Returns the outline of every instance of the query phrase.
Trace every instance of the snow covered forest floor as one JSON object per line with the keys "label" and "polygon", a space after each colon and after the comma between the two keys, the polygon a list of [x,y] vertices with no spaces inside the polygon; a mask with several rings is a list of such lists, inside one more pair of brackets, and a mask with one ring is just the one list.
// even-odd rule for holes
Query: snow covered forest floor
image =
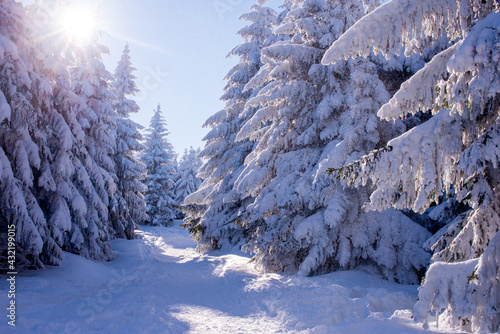
{"label": "snow covered forest floor", "polygon": [[[62,265],[35,272],[25,272],[17,277],[17,322],[15,328],[9,326],[4,318],[0,325],[1,333],[228,333],[355,333],[386,334],[440,333],[431,322],[429,332],[411,320],[411,310],[417,298],[417,287],[394,284],[358,271],[338,272],[311,278],[273,274],[262,274],[256,271],[246,255],[225,254],[220,252],[203,255],[194,251],[195,243],[186,231],[179,226],[180,220],[172,228],[142,226],[137,240],[114,240],[113,245],[118,257],[109,263],[98,263],[67,253]],[[0,283],[1,305],[6,305],[7,283],[3,278]]]}

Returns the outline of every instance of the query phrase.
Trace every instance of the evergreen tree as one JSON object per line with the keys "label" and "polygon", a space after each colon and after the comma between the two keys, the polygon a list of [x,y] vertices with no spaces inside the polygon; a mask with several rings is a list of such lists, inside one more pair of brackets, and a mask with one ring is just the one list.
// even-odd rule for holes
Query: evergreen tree
{"label": "evergreen tree", "polygon": [[[41,180],[42,186],[50,187],[50,177],[45,157],[49,154],[47,143],[47,118],[42,114],[42,110],[50,114],[50,110],[45,109],[50,102],[50,85],[40,77],[33,67],[40,58],[37,59],[38,53],[33,46],[25,21],[24,9],[16,2],[9,0],[1,0],[0,5],[0,127],[0,187],[2,191],[0,197],[0,213],[1,231],[6,233],[8,225],[14,225],[16,230],[16,241],[17,269],[43,267],[42,258],[45,245],[55,249],[48,259],[56,264],[63,256],[59,247],[52,247],[55,243],[48,229],[46,217],[37,199],[38,176],[43,172],[47,177]],[[6,246],[1,253],[6,257]],[[8,244],[2,242],[2,248]]]}
{"label": "evergreen tree", "polygon": [[500,219],[499,198],[496,190],[499,184],[499,99],[500,87],[497,72],[499,65],[499,40],[500,18],[498,3],[493,1],[460,1],[446,0],[430,1],[392,0],[363,19],[334,43],[323,59],[323,63],[334,63],[346,57],[366,56],[371,47],[388,56],[403,45],[407,53],[416,52],[423,53],[432,43],[445,39],[449,46],[426,64],[424,68],[407,80],[392,99],[378,111],[378,116],[387,119],[395,119],[430,109],[432,117],[426,122],[390,141],[386,149],[375,152],[334,172],[357,186],[373,182],[376,188],[365,207],[378,210],[390,207],[411,209],[422,212],[445,197],[455,196],[458,201],[468,205],[471,209],[450,222],[426,243],[435,252],[415,307],[415,319],[427,325],[427,318],[437,316],[439,322],[474,332],[498,332],[500,323],[500,280]]}
{"label": "evergreen tree", "polygon": [[402,214],[392,210],[375,214],[361,213],[362,200],[369,197],[368,189],[351,190],[343,188],[340,184],[325,182],[322,176],[329,163],[343,165],[385,143],[396,130],[389,124],[377,120],[375,113],[378,107],[389,99],[389,95],[379,78],[375,64],[369,60],[353,60],[340,62],[332,66],[321,65],[320,61],[328,46],[363,15],[363,7],[359,1],[292,1],[291,9],[275,33],[293,36],[263,49],[262,53],[268,64],[257,76],[266,71],[268,83],[246,104],[258,110],[239,131],[237,139],[255,138],[257,142],[245,161],[245,166],[235,183],[236,192],[255,199],[246,207],[248,213],[241,223],[252,237],[244,248],[255,253],[255,261],[270,271],[297,271],[305,275],[317,274],[339,269],[348,269],[358,266],[373,266],[389,279],[407,283],[418,283],[418,273],[428,262],[428,254],[420,248],[429,234]]}
{"label": "evergreen tree", "polygon": [[114,158],[116,164],[117,188],[119,201],[116,208],[118,216],[115,221],[118,225],[114,226],[117,236],[130,238],[134,237],[134,231],[136,224],[147,218],[147,207],[144,198],[145,186],[142,182],[145,176],[145,167],[135,156],[145,148],[140,142],[143,138],[139,131],[142,127],[130,119],[130,114],[139,112],[139,108],[135,101],[128,99],[127,96],[131,96],[138,92],[137,88],[134,81],[135,77],[132,73],[136,69],[131,66],[128,44],[126,45],[121,58],[115,71],[114,77],[113,88],[117,101],[115,105],[115,109],[117,114],[116,125],[116,152]]}
{"label": "evergreen tree", "polygon": [[198,191],[187,197],[184,204],[190,208],[185,221],[187,226],[199,240],[199,249],[205,249],[210,248],[217,249],[227,245],[236,244],[243,236],[243,230],[238,221],[245,208],[244,201],[233,189],[234,182],[243,169],[244,159],[253,147],[253,140],[236,141],[236,135],[241,127],[255,111],[255,108],[245,109],[245,103],[251,96],[255,94],[255,90],[247,87],[251,79],[256,80],[255,75],[262,65],[260,50],[274,42],[272,28],[277,22],[277,15],[275,11],[263,5],[268,1],[258,0],[249,13],[242,15],[241,19],[251,22],[249,26],[242,28],[238,33],[245,41],[232,50],[229,55],[241,57],[239,63],[231,69],[225,78],[228,82],[221,100],[225,101],[225,108],[213,115],[205,122],[204,126],[212,128],[205,138],[206,144],[199,156],[207,160],[199,172],[199,176],[204,180]]}
{"label": "evergreen tree", "polygon": [[[89,250],[80,250],[86,246],[81,242],[85,238],[77,227],[79,221],[85,223],[83,216],[87,209],[84,199],[77,189],[75,183],[76,179],[74,161],[85,155],[86,148],[82,145],[85,135],[76,118],[75,107],[85,103],[71,91],[70,75],[68,69],[71,62],[73,52],[81,48],[70,42],[57,25],[51,25],[40,27],[31,25],[33,16],[41,7],[53,5],[60,5],[64,1],[54,0],[47,0],[35,3],[27,8],[28,17],[27,21],[35,49],[24,49],[23,51],[36,56],[36,60],[31,61],[33,68],[38,74],[37,81],[39,85],[43,83],[45,89],[36,88],[32,90],[43,94],[44,98],[51,102],[37,103],[36,114],[44,114],[45,123],[40,122],[49,134],[46,143],[49,149],[41,148],[43,164],[43,171],[39,175],[40,179],[35,184],[37,199],[41,206],[47,219],[48,229],[55,243],[51,242],[49,237],[44,246],[44,250],[40,257],[45,264],[57,265],[62,257],[62,250],[71,251],[88,256],[93,256]],[[108,255],[102,257],[96,252],[96,260],[109,259]],[[87,244],[92,243],[87,239]]]}
{"label": "evergreen tree", "polygon": [[149,216],[144,222],[149,225],[170,225],[177,215],[175,207],[176,204],[174,191],[175,185],[174,179],[176,172],[176,158],[172,146],[167,138],[168,134],[166,124],[159,106],[158,106],[147,130],[144,154],[143,152],[142,160],[146,167],[147,172],[146,183],[147,189],[145,197]]}
{"label": "evergreen tree", "polygon": [[[107,208],[99,202],[97,192],[101,193],[103,198],[110,198],[106,184],[98,190],[99,183],[94,181],[104,180],[101,169],[96,168],[88,149],[87,134],[77,118],[86,112],[87,101],[84,94],[77,95],[71,90],[68,66],[77,56],[85,54],[82,48],[67,42],[59,32],[58,27],[47,26],[47,31],[30,25],[32,20],[26,18],[25,9],[12,1],[3,1],[0,6],[2,43],[0,67],[0,77],[2,96],[1,118],[2,182],[1,216],[0,221],[15,225],[17,230],[18,269],[41,267],[45,264],[57,265],[63,257],[62,249],[100,260],[109,259],[111,255],[109,244]],[[30,7],[29,15],[33,15],[42,4],[38,2]],[[110,104],[112,95],[100,98],[103,105]],[[103,210],[100,218],[93,214],[96,206]],[[95,112],[91,116],[94,121],[99,122],[100,114]],[[113,189],[112,174],[108,174],[109,188]],[[89,86],[84,86],[91,95]]]}
{"label": "evergreen tree", "polygon": [[115,166],[113,158],[116,148],[116,140],[114,135],[116,127],[116,114],[112,107],[115,98],[110,90],[113,77],[105,68],[101,58],[101,53],[110,51],[106,47],[98,43],[98,36],[96,32],[84,48],[75,50],[75,64],[70,68],[71,78],[71,90],[81,99],[79,105],[71,105],[85,136],[83,144],[85,148],[82,152],[79,159],[74,159],[75,173],[74,178],[75,185],[86,204],[86,213],[76,219],[73,232],[74,238],[80,238],[80,244],[73,244],[74,249],[69,249],[86,257],[106,259],[112,256],[109,243],[110,239],[115,235],[114,227],[119,225],[110,212],[117,200],[117,192]]}
{"label": "evergreen tree", "polygon": [[[101,168],[112,160],[112,154],[96,156],[92,143],[97,143],[97,147],[106,146],[107,142],[88,138],[94,136],[99,137],[103,128],[105,134],[111,137],[108,144],[113,147],[115,123],[110,121],[109,113],[114,117],[114,113],[109,107],[114,103],[114,95],[109,92],[111,75],[105,70],[101,60],[100,52],[107,52],[107,48],[98,44],[98,31],[84,44],[78,44],[67,36],[54,16],[44,28],[38,26],[32,30],[37,32],[37,41],[42,51],[48,58],[45,63],[52,69],[51,80],[55,100],[53,104],[59,115],[51,120],[55,135],[51,137],[52,155],[55,161],[51,165],[53,172],[53,178],[56,183],[56,192],[49,193],[42,199],[47,205],[53,218],[49,220],[51,228],[65,250],[98,260],[109,260],[112,256],[109,240],[115,236],[109,206],[105,207],[108,198],[110,204],[115,201],[114,190],[115,175],[114,167]],[[48,14],[46,8],[63,8],[69,3],[59,0],[43,0],[35,3],[27,8],[33,18],[40,10],[44,16]],[[80,67],[94,68],[79,79],[75,74]],[[63,222],[71,229],[67,232],[56,227]],[[88,117],[91,121],[93,128],[89,130]],[[102,153],[110,148],[99,148]],[[98,218],[97,210],[105,219]],[[102,185],[102,180],[106,180],[107,184]],[[85,81],[92,80],[92,85]]]}
{"label": "evergreen tree", "polygon": [[186,197],[197,190],[201,184],[202,180],[196,176],[198,171],[202,164],[202,160],[198,156],[201,150],[199,149],[195,150],[192,146],[189,151],[186,149],[179,163],[179,166],[177,172],[175,186],[175,200],[178,205],[182,205]]}

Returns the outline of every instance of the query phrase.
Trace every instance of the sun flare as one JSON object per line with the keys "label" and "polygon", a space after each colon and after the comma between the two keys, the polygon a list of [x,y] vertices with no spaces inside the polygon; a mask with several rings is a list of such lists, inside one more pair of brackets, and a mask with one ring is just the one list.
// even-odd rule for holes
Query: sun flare
{"label": "sun flare", "polygon": [[62,15],[60,21],[62,28],[68,37],[79,42],[84,42],[89,39],[94,31],[96,30],[97,24],[96,16],[89,9],[81,8],[72,8],[65,11]]}

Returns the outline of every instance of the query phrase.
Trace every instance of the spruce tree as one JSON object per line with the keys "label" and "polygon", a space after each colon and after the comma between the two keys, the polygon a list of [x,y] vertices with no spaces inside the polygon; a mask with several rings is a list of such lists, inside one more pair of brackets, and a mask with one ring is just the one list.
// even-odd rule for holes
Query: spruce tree
{"label": "spruce tree", "polygon": [[[272,28],[276,25],[278,17],[275,11],[263,5],[268,1],[258,0],[249,13],[242,15],[241,19],[251,22],[248,26],[241,29],[238,33],[245,41],[233,49],[229,55],[240,57],[239,63],[230,70],[226,76],[227,83],[221,100],[225,101],[224,109],[216,113],[205,122],[204,126],[212,128],[204,139],[206,143],[200,155],[207,162],[200,168],[199,176],[204,180],[198,191],[187,197],[185,203],[190,212],[185,219],[186,225],[194,234],[199,241],[199,249],[216,249],[238,243],[243,237],[243,229],[239,223],[240,216],[244,215],[245,199],[240,197],[238,193],[233,190],[234,182],[242,170],[244,161],[254,144],[253,140],[236,141],[236,135],[241,127],[255,111],[255,108],[245,109],[245,103],[258,90],[246,87],[259,71],[262,65],[260,50],[274,42]],[[263,84],[253,83],[258,86]]]}
{"label": "spruce tree", "polygon": [[[61,54],[76,56],[83,53],[83,48],[63,42],[62,36],[52,32],[58,29],[43,31],[35,29],[25,15],[25,9],[11,1],[3,1],[2,6],[2,72],[2,121],[3,179],[2,220],[16,226],[19,267],[38,268],[45,264],[57,265],[63,257],[64,250],[101,260],[110,258],[109,236],[93,226],[94,217],[87,213],[99,203],[91,199],[91,194],[96,192],[91,174],[101,174],[100,170],[88,163],[89,168],[82,167],[91,159],[87,145],[86,134],[76,116],[86,106],[87,100],[71,91],[70,78],[67,67],[70,61]],[[96,219],[104,232],[107,228],[107,208],[103,208],[103,219]],[[111,102],[110,96],[102,99],[104,104]],[[34,4],[30,14],[41,4]],[[102,194],[106,193],[106,187],[101,187]]]}
{"label": "spruce tree", "polygon": [[75,168],[74,184],[85,204],[77,213],[73,227],[71,240],[75,241],[68,250],[95,259],[108,259],[112,257],[110,241],[116,234],[115,227],[119,225],[117,216],[110,213],[114,208],[118,200],[114,156],[116,149],[116,112],[112,109],[115,98],[111,90],[112,75],[106,69],[102,61],[102,53],[109,53],[108,48],[98,43],[99,33],[95,32],[89,39],[84,46],[73,50],[75,60],[70,68],[71,80],[71,89],[80,99],[79,103],[70,105],[83,132],[84,138],[79,144],[83,146],[73,163]]}
{"label": "spruce tree", "polygon": [[[37,31],[37,42],[43,54],[48,57],[47,62],[52,70],[50,80],[53,89],[54,107],[59,114],[51,120],[54,134],[50,139],[54,160],[51,166],[56,187],[55,192],[45,194],[42,199],[47,205],[53,218],[49,220],[50,227],[64,250],[99,260],[109,260],[112,256],[109,240],[115,235],[106,201],[113,202],[116,177],[112,165],[112,155],[109,148],[99,149],[109,153],[97,156],[92,152],[95,148],[93,143],[97,143],[98,148],[102,145],[106,147],[106,142],[89,138],[98,135],[103,131],[110,137],[109,146],[113,146],[115,123],[110,120],[109,113],[114,117],[114,113],[109,107],[114,103],[114,95],[109,92],[110,75],[104,68],[100,54],[107,51],[106,47],[99,45],[97,32],[84,44],[78,44],[69,38],[54,17],[43,27],[38,26],[32,31]],[[46,0],[35,3],[27,8],[30,15],[36,17],[38,11],[47,16],[46,8],[57,8],[66,5],[65,1],[53,0]],[[74,74],[84,68],[89,72],[80,78]],[[70,222],[68,231],[59,228],[62,222]],[[87,119],[88,115],[94,127],[90,131]],[[100,161],[107,161],[107,169],[101,168],[106,164]],[[96,218],[98,210],[103,218]],[[106,178],[108,184],[101,185]],[[91,86],[86,80],[93,81]]]}
{"label": "spruce tree", "polygon": [[388,279],[408,283],[418,283],[418,273],[428,262],[429,255],[420,247],[429,234],[402,214],[393,210],[375,214],[364,214],[361,209],[364,199],[369,197],[369,189],[345,190],[342,185],[324,180],[323,176],[328,163],[342,165],[384,144],[396,130],[390,124],[379,121],[375,115],[377,108],[389,99],[389,95],[378,76],[376,65],[369,60],[349,60],[328,67],[320,64],[321,58],[330,44],[363,15],[361,1],[294,1],[282,24],[274,31],[278,34],[292,36],[261,50],[268,64],[256,77],[267,71],[268,83],[246,104],[258,109],[240,130],[237,139],[256,138],[257,142],[245,161],[245,168],[236,181],[234,187],[239,194],[255,198],[246,208],[248,214],[241,223],[251,236],[244,249],[255,253],[254,260],[268,271],[298,271],[305,276],[341,269],[349,269],[359,266],[372,266]]}
{"label": "spruce tree", "polygon": [[438,322],[473,332],[498,332],[500,323],[500,280],[500,219],[499,198],[496,190],[499,184],[499,90],[498,66],[500,17],[498,3],[491,1],[409,1],[393,0],[367,16],[334,43],[323,59],[323,63],[334,63],[348,57],[367,56],[371,48],[388,56],[403,46],[407,54],[422,53],[434,43],[444,40],[447,47],[404,83],[393,98],[379,110],[378,116],[390,120],[428,110],[432,116],[428,121],[390,141],[385,149],[375,152],[347,166],[332,171],[338,176],[357,186],[373,182],[375,189],[366,205],[367,209],[404,208],[422,212],[450,195],[471,208],[450,222],[428,241],[427,245],[434,253],[415,307],[415,319],[427,325],[428,319],[437,317]]}
{"label": "spruce tree", "polygon": [[[20,4],[10,0],[1,0],[0,5],[0,38],[2,47],[0,51],[0,187],[2,191],[0,197],[0,220],[2,233],[7,233],[7,225],[15,226],[16,234],[16,243],[17,269],[30,268],[39,268],[43,266],[41,258],[44,246],[54,244],[43,210],[38,201],[35,189],[40,174],[47,171],[46,160],[41,157],[47,153],[47,120],[41,112],[48,102],[44,94],[50,94],[50,86],[34,71],[32,64],[41,59],[35,58],[37,54],[34,48],[26,25],[24,11]],[[59,247],[49,259],[56,263],[63,258]],[[2,243],[2,256],[6,255],[7,243]],[[47,172],[47,182],[51,178]],[[29,51],[34,51],[33,57]],[[40,109],[36,107],[40,104]]]}
{"label": "spruce tree", "polygon": [[202,180],[199,178],[197,176],[198,171],[202,164],[202,160],[198,156],[201,150],[199,148],[196,150],[191,146],[189,152],[186,148],[183,155],[180,160],[177,172],[175,186],[175,200],[178,205],[182,205],[186,197],[197,190],[201,184]]}
{"label": "spruce tree", "polygon": [[159,105],[158,106],[147,130],[147,134],[145,137],[145,149],[141,160],[145,164],[147,172],[146,183],[147,189],[145,198],[148,209],[148,217],[143,223],[150,225],[162,225],[166,226],[170,225],[177,215],[175,196],[174,192],[175,186],[174,178],[176,173],[176,158],[171,144],[167,138],[169,133],[167,129],[165,120],[162,116],[162,112]]}
{"label": "spruce tree", "polygon": [[120,60],[114,74],[113,91],[116,97],[116,102],[114,106],[117,114],[116,125],[116,151],[114,156],[114,160],[116,165],[117,189],[119,201],[116,208],[118,217],[114,220],[118,225],[114,227],[118,237],[125,237],[130,238],[134,237],[134,230],[136,225],[147,218],[147,207],[144,198],[145,186],[142,182],[146,174],[145,166],[138,160],[137,156],[144,148],[140,141],[143,139],[139,131],[142,127],[130,119],[130,114],[139,112],[139,108],[135,101],[128,98],[138,92],[134,79],[136,78],[132,73],[136,69],[132,67],[129,54],[130,52],[128,45],[126,45]]}

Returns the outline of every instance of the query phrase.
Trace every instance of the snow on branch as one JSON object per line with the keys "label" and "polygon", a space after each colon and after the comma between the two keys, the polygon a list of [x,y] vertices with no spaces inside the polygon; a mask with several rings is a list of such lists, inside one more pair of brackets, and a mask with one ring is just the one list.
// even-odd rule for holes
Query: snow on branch
{"label": "snow on branch", "polygon": [[388,59],[392,50],[398,52],[401,46],[405,46],[406,55],[410,55],[414,52],[422,53],[423,50],[431,45],[433,41],[439,40],[441,36],[447,36],[450,42],[465,37],[472,25],[494,10],[497,6],[496,2],[490,0],[485,2],[481,0],[465,1],[433,0],[392,0],[378,8],[361,19],[335,42],[326,53],[323,59],[323,64],[335,63],[339,60],[359,56],[368,56],[372,50],[376,53],[382,52]]}
{"label": "snow on branch", "polygon": [[437,100],[440,88],[436,84],[441,80],[447,78],[448,74],[446,64],[451,57],[455,54],[460,44],[460,43],[445,50],[437,55],[428,63],[408,80],[404,82],[398,92],[393,96],[389,102],[382,106],[378,112],[378,116],[386,120],[396,119],[409,114],[413,114],[430,109],[435,113],[442,109],[442,101]]}
{"label": "snow on branch", "polygon": [[373,165],[380,157],[382,153],[387,152],[391,152],[394,148],[391,146],[386,146],[386,147],[372,151],[368,154],[353,162],[347,165],[343,166],[339,168],[329,168],[326,170],[328,175],[333,175],[336,179],[340,180],[344,180],[349,186],[355,184],[360,171],[364,168],[361,166]]}
{"label": "snow on branch", "polygon": [[290,44],[285,42],[282,44],[277,43],[273,45],[262,50],[262,54],[266,57],[268,57],[276,61],[284,61],[286,60],[293,63],[297,62],[301,62],[309,64],[313,64],[318,62],[322,54],[322,50],[304,45],[296,44]]}
{"label": "snow on branch", "polygon": [[415,306],[414,316],[416,321],[424,323],[424,327],[428,328],[429,315],[434,312],[438,327],[461,327],[465,329],[469,327],[468,331],[476,333],[494,333],[498,331],[500,322],[500,314],[498,310],[500,299],[498,292],[500,287],[498,279],[499,275],[500,243],[500,231],[490,242],[483,254],[480,258],[454,263],[436,262],[430,266],[425,281],[420,289],[419,300]]}
{"label": "snow on branch", "polygon": [[0,89],[0,123],[1,123],[5,120],[9,120],[11,116],[11,109],[2,91]]}
{"label": "snow on branch", "polygon": [[377,186],[370,198],[370,202],[365,205],[365,209],[376,210],[381,210],[393,207],[397,209],[405,209],[409,208],[417,212],[425,210],[433,202],[437,202],[440,197],[449,190],[455,179],[454,167],[463,148],[461,138],[455,134],[460,132],[460,122],[455,121],[449,110],[444,109],[427,122],[390,141],[385,148],[378,150],[347,166],[336,169],[329,169],[330,173],[343,180],[349,185],[367,185],[370,181]]}
{"label": "snow on branch", "polygon": [[490,163],[494,169],[499,169],[500,159],[500,119],[497,119],[497,123],[489,129],[475,142],[466,150],[462,154],[459,165],[460,169],[464,174],[470,176],[484,171]]}

